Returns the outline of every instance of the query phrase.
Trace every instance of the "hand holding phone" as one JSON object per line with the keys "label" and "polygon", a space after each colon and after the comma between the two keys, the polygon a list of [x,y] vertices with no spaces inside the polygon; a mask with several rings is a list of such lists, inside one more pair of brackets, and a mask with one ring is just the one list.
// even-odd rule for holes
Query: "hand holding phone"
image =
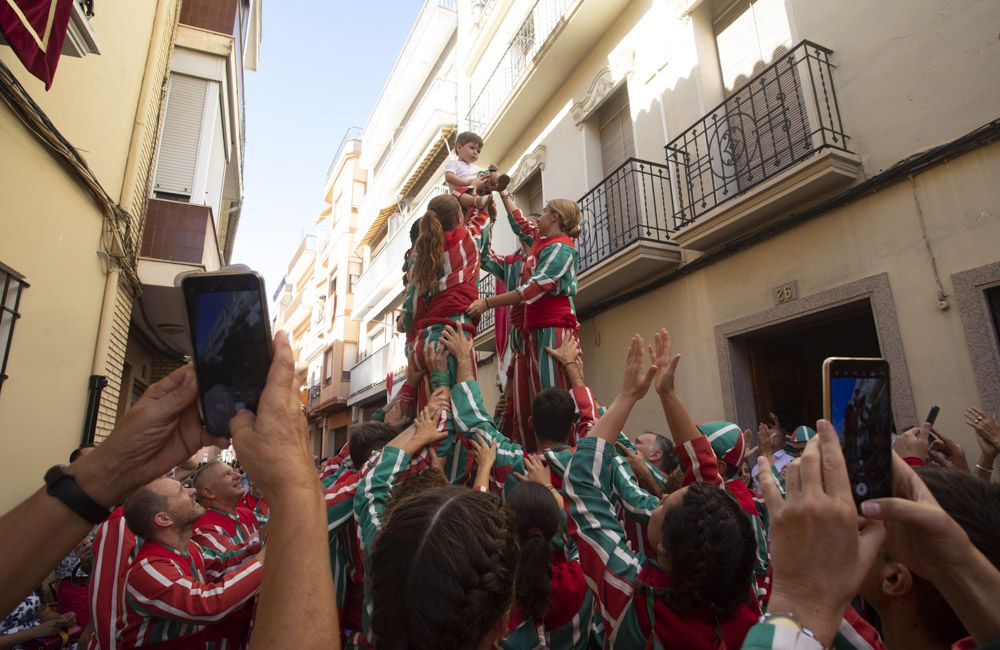
{"label": "hand holding phone", "polygon": [[179,279],[184,298],[198,382],[199,404],[203,422],[210,435],[230,437],[229,420],[239,411],[245,409],[256,412],[261,393],[265,385],[271,361],[272,349],[264,282],[261,276],[244,267],[231,267],[216,273],[186,274]]}

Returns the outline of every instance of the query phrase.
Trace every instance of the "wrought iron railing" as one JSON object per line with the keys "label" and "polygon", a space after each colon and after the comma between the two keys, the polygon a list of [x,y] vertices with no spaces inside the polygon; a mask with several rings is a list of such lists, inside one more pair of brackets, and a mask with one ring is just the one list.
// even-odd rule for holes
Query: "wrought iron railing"
{"label": "wrought iron railing", "polygon": [[[479,278],[478,285],[479,297],[484,298],[495,295],[495,277],[489,274]],[[495,326],[495,309],[489,309],[483,313],[476,333],[485,333]]]}
{"label": "wrought iron railing", "polygon": [[307,408],[311,410],[318,404],[321,394],[321,386],[317,384],[309,387],[308,393],[308,404]]}
{"label": "wrought iron railing", "polygon": [[802,41],[749,81],[666,146],[666,155],[674,185],[675,202],[672,227],[676,229],[692,223],[701,215],[780,173],[821,149],[828,148],[849,151],[832,78],[831,50],[809,41]]}
{"label": "wrought iron railing", "polygon": [[672,210],[669,173],[666,166],[634,158],[629,158],[578,201],[583,212],[582,231],[577,241],[579,256],[577,271],[582,273],[637,241],[669,242],[672,229],[667,221]]}
{"label": "wrought iron railing", "polygon": [[538,0],[527,16],[494,70],[471,105],[467,118],[468,128],[483,135],[489,125],[511,95],[513,89],[531,66],[535,56],[545,45],[556,29],[565,14],[577,0]]}

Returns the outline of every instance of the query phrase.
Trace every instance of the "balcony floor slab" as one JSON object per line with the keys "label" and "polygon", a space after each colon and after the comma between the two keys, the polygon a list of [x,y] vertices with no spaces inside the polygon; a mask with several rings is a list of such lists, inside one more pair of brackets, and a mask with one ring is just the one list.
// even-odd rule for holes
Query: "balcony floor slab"
{"label": "balcony floor slab", "polygon": [[674,241],[686,248],[703,252],[711,250],[758,229],[820,197],[831,190],[851,184],[860,177],[862,166],[861,160],[857,155],[834,149],[824,149],[764,183],[696,218],[695,222],[680,229],[673,235]]}

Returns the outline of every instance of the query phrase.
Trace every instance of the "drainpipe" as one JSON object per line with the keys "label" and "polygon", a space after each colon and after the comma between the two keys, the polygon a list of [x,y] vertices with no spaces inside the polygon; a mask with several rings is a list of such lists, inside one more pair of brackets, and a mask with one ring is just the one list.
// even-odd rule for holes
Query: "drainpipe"
{"label": "drainpipe", "polygon": [[87,410],[86,414],[85,427],[82,439],[82,445],[93,443],[95,434],[100,402],[103,390],[108,385],[108,380],[106,376],[100,375],[91,375],[89,380]]}
{"label": "drainpipe", "polygon": [[[140,92],[136,105],[135,116],[126,165],[123,175],[119,204],[125,206],[130,205],[136,192],[148,193],[148,187],[139,187],[139,162],[143,143],[142,138],[146,124],[144,110],[154,92],[160,95],[159,111],[156,116],[157,130],[163,118],[165,85],[158,76],[156,55],[160,37],[168,28],[171,33],[170,45],[171,55],[180,6],[180,2],[175,0],[159,0],[150,32],[150,38]],[[117,263],[112,262],[112,267],[106,277],[105,287],[88,391],[88,402],[82,439],[84,443],[93,442],[102,391],[108,382],[107,364],[118,294],[121,271]],[[141,236],[142,223],[135,223],[139,229],[136,235]],[[132,259],[124,263],[133,263]]]}

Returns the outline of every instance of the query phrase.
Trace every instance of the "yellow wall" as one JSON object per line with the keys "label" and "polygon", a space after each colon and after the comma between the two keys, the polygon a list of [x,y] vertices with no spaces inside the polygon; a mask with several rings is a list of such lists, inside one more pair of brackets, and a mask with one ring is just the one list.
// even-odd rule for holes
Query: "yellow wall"
{"label": "yellow wall", "polygon": [[[7,510],[39,487],[44,470],[54,464],[67,462],[68,454],[79,444],[84,426],[88,379],[91,373],[105,282],[105,269],[98,255],[103,217],[92,199],[4,106],[0,110],[0,193],[4,198],[0,228],[0,260],[24,275],[31,286],[24,291],[7,367],[8,379],[0,392],[0,510]],[[11,69],[61,133],[79,150],[108,194],[117,202],[120,197],[156,5],[154,0],[107,0],[91,22],[103,53],[82,58],[62,57],[50,92],[26,72],[8,46],[0,46],[0,60]],[[125,341],[116,342],[124,351]]]}

